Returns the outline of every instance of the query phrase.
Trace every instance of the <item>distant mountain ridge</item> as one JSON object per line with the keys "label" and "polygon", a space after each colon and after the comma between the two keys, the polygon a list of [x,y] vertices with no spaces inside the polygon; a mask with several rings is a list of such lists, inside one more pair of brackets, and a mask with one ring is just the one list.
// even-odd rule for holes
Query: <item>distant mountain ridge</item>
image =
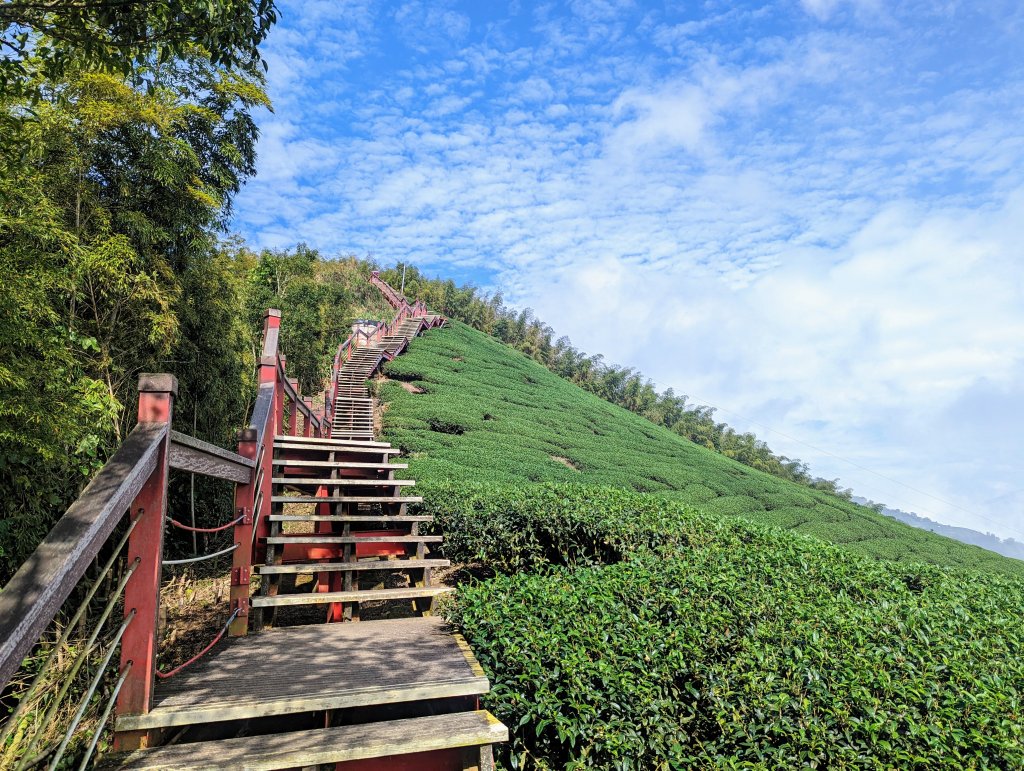
{"label": "distant mountain ridge", "polygon": [[[974,545],[1014,559],[1024,560],[1024,544],[1012,538],[1003,540],[991,533],[984,533],[971,529],[943,524],[910,512],[884,507],[879,512],[905,524],[951,538],[967,544]],[[850,500],[861,505],[870,507],[871,502],[863,497],[853,496]]]}

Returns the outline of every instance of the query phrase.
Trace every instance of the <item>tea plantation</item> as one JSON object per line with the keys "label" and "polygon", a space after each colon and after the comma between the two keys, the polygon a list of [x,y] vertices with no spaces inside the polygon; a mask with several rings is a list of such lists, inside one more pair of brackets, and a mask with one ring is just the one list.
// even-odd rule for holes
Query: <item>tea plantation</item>
{"label": "tea plantation", "polygon": [[734,515],[821,538],[877,559],[920,561],[1024,576],[1024,563],[908,526],[839,497],[767,475],[701,447],[630,412],[586,392],[497,341],[454,321],[450,326],[415,340],[409,351],[386,366],[387,377],[410,382],[425,393],[411,393],[396,383],[384,383],[379,396],[390,405],[385,415],[386,437],[410,454],[410,475],[418,479],[453,479],[491,481],[573,481],[616,486],[642,492],[652,492],[712,514]]}
{"label": "tea plantation", "polygon": [[444,554],[471,573],[444,611],[466,636],[494,685],[485,704],[511,729],[511,741],[499,750],[499,767],[529,769],[1024,769],[1024,584],[1018,563],[886,520],[868,509],[767,476],[715,455],[567,383],[504,346],[455,323],[414,342],[411,351],[388,366],[388,376],[415,384],[382,383],[387,437],[405,448],[427,512],[445,536]]}
{"label": "tea plantation", "polygon": [[960,769],[1024,767],[1024,628],[1019,617],[1024,585],[1019,579],[871,560],[807,537],[711,515],[649,495],[578,484],[535,485],[450,482],[427,486],[424,510],[435,515],[450,558],[491,568],[494,578],[461,588],[449,615],[463,631],[494,684],[487,706],[514,731],[506,762],[514,768],[706,768]]}

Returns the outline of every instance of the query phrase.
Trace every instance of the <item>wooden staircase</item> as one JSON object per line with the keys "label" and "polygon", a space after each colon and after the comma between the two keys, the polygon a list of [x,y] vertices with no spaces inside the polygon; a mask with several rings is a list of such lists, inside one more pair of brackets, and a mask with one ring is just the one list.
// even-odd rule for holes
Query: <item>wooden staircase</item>
{"label": "wooden staircase", "polygon": [[[450,563],[429,553],[443,536],[419,532],[432,517],[408,514],[408,504],[423,500],[405,493],[415,486],[414,480],[396,478],[408,465],[392,461],[401,451],[374,438],[374,404],[365,383],[383,362],[397,356],[422,329],[442,325],[444,319],[405,303],[388,333],[337,358],[331,436],[275,435],[269,465],[269,509],[252,526],[258,592],[236,606],[250,613],[251,634],[233,638],[170,681],[158,684],[148,712],[117,716],[118,737],[136,737],[134,753],[110,757],[110,767],[133,769],[336,769],[340,771],[459,771],[492,767],[490,745],[508,740],[508,730],[478,704],[490,685],[464,639],[431,613],[436,596],[452,590],[434,583],[431,572]],[[319,606],[323,614],[313,624],[308,614]]]}
{"label": "wooden staircase", "polygon": [[[429,613],[434,597],[450,589],[431,584],[431,570],[450,564],[445,560],[428,558],[428,546],[442,542],[440,535],[421,535],[418,527],[432,518],[428,516],[412,516],[407,513],[408,504],[423,499],[401,494],[416,483],[412,480],[395,479],[395,473],[408,466],[389,462],[398,450],[382,442],[281,436],[275,439],[272,507],[265,542],[265,564],[258,569],[262,587],[251,603],[256,610],[256,627],[273,623],[276,609],[283,606],[328,605],[327,621],[359,619],[360,603],[393,599],[410,604],[416,613]],[[311,575],[315,580],[300,585],[296,578]]]}

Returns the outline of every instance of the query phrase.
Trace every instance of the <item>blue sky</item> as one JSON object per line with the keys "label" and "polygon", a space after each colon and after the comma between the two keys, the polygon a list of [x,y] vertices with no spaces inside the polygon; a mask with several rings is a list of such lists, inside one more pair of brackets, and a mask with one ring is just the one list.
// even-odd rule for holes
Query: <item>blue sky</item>
{"label": "blue sky", "polygon": [[429,273],[501,290],[509,303],[529,308],[581,348],[643,371],[659,384],[721,408],[720,417],[867,497],[940,520],[1024,540],[1024,131],[1024,11],[1017,2],[884,2],[880,0],[797,0],[751,4],[734,2],[392,3],[279,0],[283,17],[265,47],[274,113],[262,116],[258,175],[238,197],[234,227],[256,247],[287,248],[302,240],[328,254],[372,255],[384,265],[406,259]]}

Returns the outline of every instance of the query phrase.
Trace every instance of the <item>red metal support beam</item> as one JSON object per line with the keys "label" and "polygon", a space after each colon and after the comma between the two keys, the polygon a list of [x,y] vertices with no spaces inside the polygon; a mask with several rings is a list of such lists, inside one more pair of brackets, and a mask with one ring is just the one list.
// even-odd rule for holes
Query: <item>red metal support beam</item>
{"label": "red metal support beam", "polygon": [[[156,666],[158,623],[164,524],[166,513],[170,446],[170,425],[178,386],[176,378],[168,374],[142,374],[139,379],[138,423],[143,424],[164,424],[167,429],[155,468],[132,504],[130,513],[140,518],[130,537],[127,552],[128,564],[139,563],[126,586],[124,600],[125,619],[134,612],[135,616],[122,639],[121,656],[122,672],[130,661],[132,666],[118,697],[117,714],[145,714],[151,709]],[[148,746],[148,733],[144,731],[115,734],[115,749],[124,750]]]}

